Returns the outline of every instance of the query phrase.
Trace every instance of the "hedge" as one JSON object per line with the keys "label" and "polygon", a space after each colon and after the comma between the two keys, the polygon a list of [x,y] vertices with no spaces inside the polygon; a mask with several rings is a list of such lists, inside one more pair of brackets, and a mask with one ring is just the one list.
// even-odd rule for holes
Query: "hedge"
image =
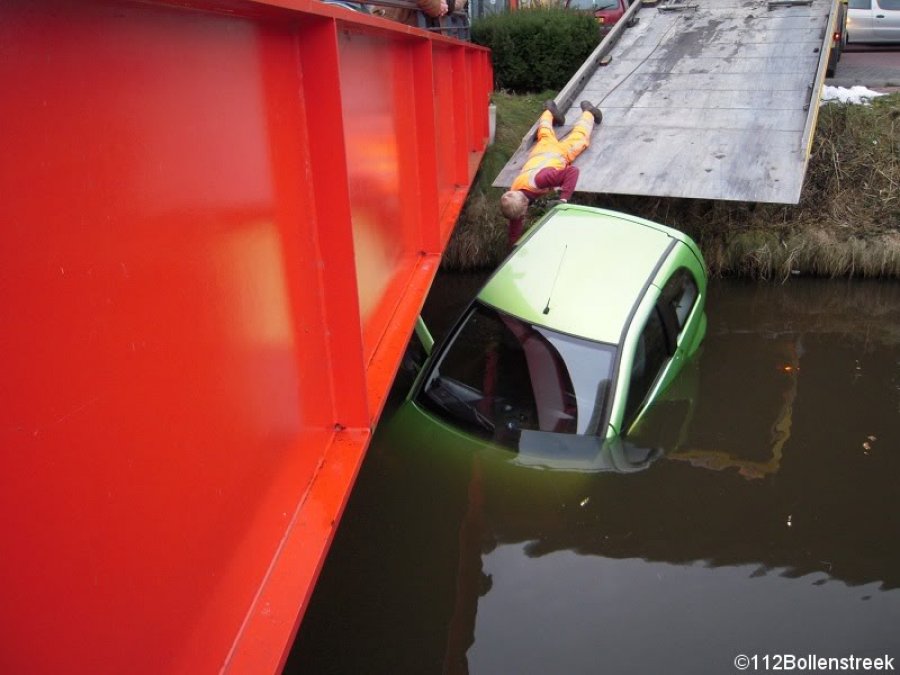
{"label": "hedge", "polygon": [[475,21],[472,26],[472,41],[492,49],[495,85],[499,89],[520,93],[531,93],[562,88],[599,43],[600,37],[597,23],[589,13],[553,8],[536,8],[492,15]]}

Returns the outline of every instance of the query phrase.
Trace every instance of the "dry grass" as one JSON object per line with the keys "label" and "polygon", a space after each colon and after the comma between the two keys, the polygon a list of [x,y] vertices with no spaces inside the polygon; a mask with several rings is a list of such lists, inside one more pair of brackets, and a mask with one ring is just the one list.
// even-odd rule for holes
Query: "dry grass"
{"label": "dry grass", "polygon": [[491,98],[497,106],[497,120],[495,142],[486,152],[479,170],[450,242],[442,260],[443,268],[453,270],[470,270],[494,267],[508,252],[506,222],[499,212],[499,198],[504,190],[491,187],[492,182],[519,145],[524,135],[537,118],[542,108],[543,101],[554,96],[554,91],[536,95],[515,95],[495,91]]}
{"label": "dry grass", "polygon": [[[900,93],[877,99],[872,107],[830,103],[821,110],[801,200],[796,206],[680,199],[664,199],[603,195],[576,195],[576,202],[620,210],[672,226],[691,234],[701,246],[712,274],[783,280],[793,275],[887,277],[900,278]],[[544,97],[514,97],[499,95],[494,98],[498,106],[498,142],[471,194],[445,258],[445,268],[468,269],[493,266],[506,254],[506,225],[496,209],[500,191],[488,186],[539,112]],[[540,207],[532,209],[532,218],[539,216]]]}

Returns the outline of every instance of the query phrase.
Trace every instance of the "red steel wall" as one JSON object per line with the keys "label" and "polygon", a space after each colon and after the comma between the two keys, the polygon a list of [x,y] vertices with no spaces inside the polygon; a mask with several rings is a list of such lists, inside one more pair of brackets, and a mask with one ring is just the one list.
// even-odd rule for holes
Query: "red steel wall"
{"label": "red steel wall", "polygon": [[270,2],[38,2],[23,0],[0,3],[0,219],[0,536],[0,672],[276,672],[293,637],[411,329],[485,146],[491,74],[488,51],[310,0]]}

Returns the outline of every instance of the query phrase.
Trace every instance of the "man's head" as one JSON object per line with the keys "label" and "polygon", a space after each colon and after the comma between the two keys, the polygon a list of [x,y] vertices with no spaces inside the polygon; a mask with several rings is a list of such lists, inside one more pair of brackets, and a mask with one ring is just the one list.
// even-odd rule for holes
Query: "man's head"
{"label": "man's head", "polygon": [[518,190],[508,191],[501,196],[500,203],[500,209],[503,216],[510,220],[514,220],[523,217],[527,211],[528,203],[528,199],[524,193]]}

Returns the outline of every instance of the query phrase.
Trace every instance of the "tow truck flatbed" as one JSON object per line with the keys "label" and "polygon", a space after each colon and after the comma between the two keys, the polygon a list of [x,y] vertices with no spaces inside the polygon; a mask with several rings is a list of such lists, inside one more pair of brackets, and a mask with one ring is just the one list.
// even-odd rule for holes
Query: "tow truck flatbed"
{"label": "tow truck flatbed", "polygon": [[[693,0],[645,7],[636,1],[556,98],[570,125],[578,118],[578,102],[587,98],[600,106],[605,116],[589,147],[575,163],[582,170],[577,189],[585,192],[781,203],[799,202],[839,4],[832,0],[804,0],[804,4],[762,0]],[[525,161],[532,142],[533,128],[493,184],[508,187]]]}

